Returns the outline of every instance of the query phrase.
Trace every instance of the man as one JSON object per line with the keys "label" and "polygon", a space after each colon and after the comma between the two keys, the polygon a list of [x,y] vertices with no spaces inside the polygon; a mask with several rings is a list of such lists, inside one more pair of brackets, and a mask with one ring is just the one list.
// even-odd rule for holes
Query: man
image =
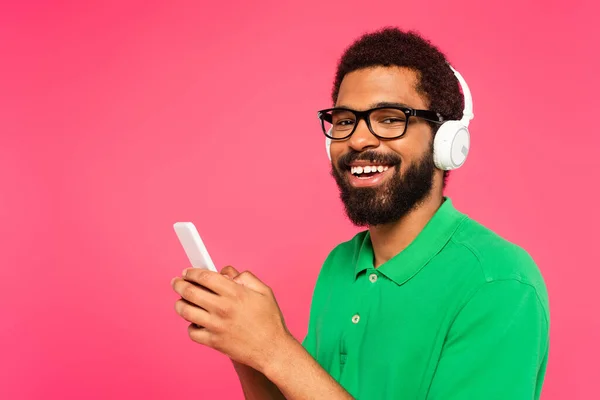
{"label": "man", "polygon": [[547,293],[538,267],[523,249],[503,239],[455,209],[451,200],[443,195],[448,170],[439,168],[437,134],[443,121],[462,119],[464,101],[457,78],[441,52],[416,34],[395,29],[386,29],[365,35],[348,48],[339,63],[332,96],[335,107],[320,112],[324,132],[331,140],[332,174],[339,187],[347,214],[354,224],[369,228],[336,247],[327,258],[318,277],[313,297],[308,332],[302,344],[289,335],[271,289],[249,272],[240,273],[228,266],[220,273],[191,269],[171,282],[182,299],[176,302],[176,311],[191,324],[188,332],[192,340],[220,351],[232,359],[247,399],[538,399],[545,374],[549,344],[549,317]]}

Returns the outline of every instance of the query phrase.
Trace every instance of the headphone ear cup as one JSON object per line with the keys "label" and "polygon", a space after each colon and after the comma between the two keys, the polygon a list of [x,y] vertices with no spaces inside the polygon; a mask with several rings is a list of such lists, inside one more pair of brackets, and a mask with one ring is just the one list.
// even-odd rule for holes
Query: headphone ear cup
{"label": "headphone ear cup", "polygon": [[470,146],[470,135],[467,127],[463,125],[460,121],[448,121],[442,124],[435,135],[434,142],[434,162],[437,168],[444,170],[451,170],[456,169],[462,166],[466,160]]}

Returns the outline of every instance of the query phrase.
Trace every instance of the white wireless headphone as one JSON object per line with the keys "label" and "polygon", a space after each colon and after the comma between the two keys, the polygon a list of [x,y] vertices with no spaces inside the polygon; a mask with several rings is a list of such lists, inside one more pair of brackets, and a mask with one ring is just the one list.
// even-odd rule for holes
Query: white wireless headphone
{"label": "white wireless headphone", "polygon": [[[468,129],[469,122],[474,118],[472,98],[468,85],[460,73],[450,66],[451,69],[458,80],[462,90],[464,98],[464,108],[461,120],[450,120],[446,121],[439,127],[434,139],[434,162],[437,168],[444,170],[451,170],[456,169],[463,165],[467,157],[470,146],[470,135]],[[331,139],[326,136],[326,149],[329,160],[331,160],[330,147],[331,143]]]}

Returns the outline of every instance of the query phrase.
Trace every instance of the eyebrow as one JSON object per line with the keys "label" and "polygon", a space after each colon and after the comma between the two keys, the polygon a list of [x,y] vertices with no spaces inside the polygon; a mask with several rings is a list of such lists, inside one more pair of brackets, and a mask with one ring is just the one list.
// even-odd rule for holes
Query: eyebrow
{"label": "eyebrow", "polygon": [[[373,104],[369,104],[368,109],[372,108],[385,107],[405,107],[412,108],[412,107],[403,103],[393,102],[380,102]],[[337,107],[353,109],[355,108],[344,105],[339,105],[335,107]]]}

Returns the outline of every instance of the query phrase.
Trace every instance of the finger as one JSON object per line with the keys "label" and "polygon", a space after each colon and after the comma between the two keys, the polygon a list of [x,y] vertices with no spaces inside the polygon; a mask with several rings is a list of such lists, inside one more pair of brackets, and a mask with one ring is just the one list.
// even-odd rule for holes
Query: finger
{"label": "finger", "polygon": [[208,311],[214,310],[219,299],[218,295],[196,285],[181,278],[175,278],[172,282],[173,289],[177,293],[185,300]]}
{"label": "finger", "polygon": [[184,279],[202,286],[210,290],[219,295],[226,296],[226,297],[234,295],[239,288],[232,281],[232,280],[217,272],[199,268],[190,268],[184,271]]}
{"label": "finger", "polygon": [[189,302],[184,299],[179,299],[175,304],[175,309],[177,314],[187,321],[202,327],[210,326],[210,314],[205,310]]}
{"label": "finger", "polygon": [[233,281],[249,288],[255,291],[266,295],[270,293],[270,288],[257,278],[255,275],[248,271],[244,271],[234,278]]}
{"label": "finger", "polygon": [[227,266],[223,268],[220,273],[223,275],[228,277],[232,279],[238,275],[239,275],[239,273],[234,267],[230,266]]}
{"label": "finger", "polygon": [[193,341],[203,345],[208,345],[206,346],[212,347],[211,345],[213,344],[211,340],[212,335],[210,331],[205,328],[196,326],[193,324],[188,325],[188,335]]}

